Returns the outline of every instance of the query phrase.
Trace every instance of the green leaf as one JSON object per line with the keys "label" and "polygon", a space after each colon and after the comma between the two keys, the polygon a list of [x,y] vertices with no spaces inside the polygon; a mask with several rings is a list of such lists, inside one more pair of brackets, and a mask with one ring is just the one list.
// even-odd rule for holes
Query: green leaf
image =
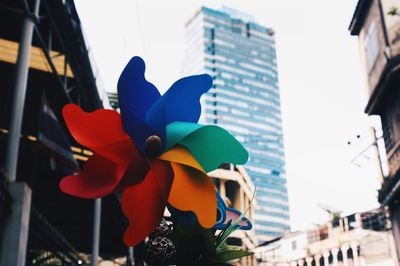
{"label": "green leaf", "polygon": [[219,253],[227,251],[238,250],[242,250],[242,247],[238,246],[230,245],[223,245],[224,247],[224,249],[220,252]]}
{"label": "green leaf", "polygon": [[243,250],[226,250],[218,254],[213,258],[215,261],[226,262],[233,260],[238,259],[242,257],[253,255],[255,253]]}
{"label": "green leaf", "polygon": [[231,225],[221,234],[223,235],[218,236],[218,241],[216,243],[216,248],[217,252],[218,252],[225,249],[224,248],[225,242],[230,235],[237,229],[237,227],[233,225]]}
{"label": "green leaf", "polygon": [[399,9],[396,7],[391,7],[387,13],[389,15],[393,16],[400,15]]}

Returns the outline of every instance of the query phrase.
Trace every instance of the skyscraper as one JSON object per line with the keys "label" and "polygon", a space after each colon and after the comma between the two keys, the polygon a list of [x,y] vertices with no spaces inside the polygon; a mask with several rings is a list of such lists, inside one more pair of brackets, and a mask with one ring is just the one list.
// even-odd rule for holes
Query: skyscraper
{"label": "skyscraper", "polygon": [[214,79],[214,86],[202,99],[203,116],[200,121],[207,124],[218,124],[231,132],[249,150],[250,158],[245,167],[253,182],[257,186],[255,220],[257,235],[269,238],[278,236],[289,229],[289,213],[282,132],[282,127],[274,35],[273,30],[256,23],[251,16],[226,7],[221,10],[215,10],[202,6],[186,24],[186,54],[183,69],[183,74],[209,73]]}

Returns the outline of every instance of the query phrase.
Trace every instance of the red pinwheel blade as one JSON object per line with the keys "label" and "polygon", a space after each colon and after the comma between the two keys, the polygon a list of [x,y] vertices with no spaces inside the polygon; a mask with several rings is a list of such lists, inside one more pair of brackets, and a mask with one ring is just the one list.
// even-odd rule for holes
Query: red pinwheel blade
{"label": "red pinwheel blade", "polygon": [[116,186],[115,192],[121,191],[130,186],[135,185],[143,181],[149,169],[149,167],[143,158],[141,158],[144,162],[140,160],[134,160],[136,159],[131,160],[120,182],[117,187]]}
{"label": "red pinwheel blade", "polygon": [[113,192],[118,185],[127,168],[128,162],[119,164],[117,164],[95,153],[93,156],[89,158],[84,167],[83,172],[77,175],[69,176],[63,178],[60,183],[60,189],[66,193],[74,196],[91,199],[103,197]]}
{"label": "red pinwheel blade", "polygon": [[162,219],[168,198],[173,178],[173,174],[172,169],[169,163],[161,160],[152,160],[150,163],[150,169],[143,181],[136,185],[128,187],[123,193],[121,205],[124,213],[127,217],[129,221],[129,225],[124,234],[124,241],[127,246],[134,246],[143,240],[156,229]]}
{"label": "red pinwheel blade", "polygon": [[68,104],[63,109],[63,115],[68,128],[75,140],[81,144],[91,149],[101,156],[119,163],[129,161],[131,157],[137,153],[137,149],[123,129],[120,115],[116,111],[103,109],[90,113],[84,112],[79,106],[72,104]]}

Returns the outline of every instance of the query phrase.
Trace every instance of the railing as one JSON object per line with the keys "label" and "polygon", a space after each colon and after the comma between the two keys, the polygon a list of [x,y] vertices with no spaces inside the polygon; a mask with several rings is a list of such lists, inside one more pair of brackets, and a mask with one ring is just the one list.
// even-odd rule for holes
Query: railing
{"label": "railing", "polygon": [[388,153],[389,171],[389,177],[391,177],[395,175],[400,168],[400,141],[394,145],[394,146]]}
{"label": "railing", "polygon": [[85,265],[88,263],[87,258],[78,253],[72,245],[67,240],[64,236],[59,233],[57,229],[52,226],[38,210],[32,207],[31,211],[30,232],[28,248],[29,252],[28,253],[27,264],[32,265],[32,264],[39,265],[69,265],[74,266]]}

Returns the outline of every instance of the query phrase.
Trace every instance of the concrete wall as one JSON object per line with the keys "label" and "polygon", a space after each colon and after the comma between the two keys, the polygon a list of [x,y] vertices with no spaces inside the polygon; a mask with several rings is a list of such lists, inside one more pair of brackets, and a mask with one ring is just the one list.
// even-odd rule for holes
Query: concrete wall
{"label": "concrete wall", "polygon": [[[373,0],[371,6],[369,10],[368,15],[359,35],[359,43],[360,53],[367,76],[367,80],[369,89],[369,93],[372,94],[378,82],[384,68],[387,62],[385,55],[385,51],[386,47],[382,21],[380,13],[379,2],[378,0]],[[377,41],[379,46],[377,53],[378,53],[376,58],[373,63],[368,62],[367,50],[368,46],[367,42],[366,44],[368,32],[373,22],[375,24],[376,34]],[[372,64],[372,67],[369,67],[369,64]]]}

